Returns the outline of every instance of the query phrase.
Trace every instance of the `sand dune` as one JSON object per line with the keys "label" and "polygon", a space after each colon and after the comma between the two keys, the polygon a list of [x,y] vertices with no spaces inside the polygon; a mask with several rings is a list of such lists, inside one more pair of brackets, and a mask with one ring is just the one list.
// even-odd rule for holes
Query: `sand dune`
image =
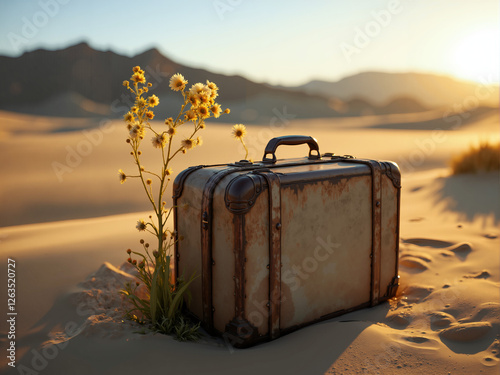
{"label": "sand dune", "polygon": [[[127,151],[121,124],[116,123],[80,162],[60,183],[51,166],[53,160],[64,162],[68,146],[76,149],[85,136],[81,131],[52,133],[49,124],[44,134],[9,134],[0,140],[2,156],[12,162],[1,165],[2,221],[0,231],[0,268],[5,269],[8,256],[16,260],[17,310],[16,355],[17,369],[8,368],[3,356],[1,367],[5,373],[33,370],[37,373],[58,374],[131,374],[135,373],[216,374],[286,373],[291,374],[428,374],[495,374],[500,370],[500,254],[499,201],[500,181],[497,173],[451,177],[445,165],[450,156],[478,137],[499,137],[488,126],[479,131],[468,129],[446,133],[446,140],[433,145],[434,149],[426,153],[417,144],[432,145],[430,131],[370,129],[368,124],[376,124],[376,119],[361,118],[332,123],[327,121],[291,122],[281,129],[264,126],[250,127],[249,147],[258,159],[267,139],[275,135],[307,133],[317,137],[322,151],[399,161],[403,167],[400,257],[401,285],[396,298],[379,306],[361,310],[305,328],[274,341],[243,350],[232,349],[223,340],[206,336],[198,343],[181,343],[168,336],[137,333],[141,328],[122,320],[123,302],[117,292],[124,281],[133,279],[134,275],[127,263],[125,250],[139,243],[140,235],[134,229],[136,220],[147,215],[141,192],[133,182],[119,185],[116,169],[130,167],[125,158]],[[209,124],[202,149],[196,149],[177,165],[178,171],[191,164],[226,162],[242,157],[240,146],[229,138],[230,124]],[[300,156],[308,151],[306,146],[280,148],[279,157]],[[3,353],[8,341],[3,334],[0,344]],[[410,158],[420,150],[423,162]],[[5,288],[0,288],[0,300],[6,301]],[[366,128],[350,129],[359,120]],[[6,334],[6,326],[2,323],[1,332]]]}
{"label": "sand dune", "polygon": [[355,312],[300,330],[276,341],[245,350],[233,349],[220,340],[206,336],[200,343],[180,343],[167,336],[135,333],[141,328],[122,321],[119,309],[123,304],[117,292],[123,282],[133,278],[133,273],[124,260],[126,247],[138,240],[138,235],[131,230],[138,215],[130,214],[104,218],[31,225],[0,229],[3,255],[14,254],[19,266],[19,316],[31,322],[18,327],[23,336],[18,342],[19,364],[29,367],[46,363],[36,355],[47,356],[46,373],[62,373],[71,367],[71,374],[135,373],[145,362],[152,373],[166,368],[175,373],[205,373],[209,374],[262,373],[318,374],[323,373],[447,373],[496,373],[500,360],[498,337],[500,322],[500,305],[498,301],[500,278],[499,229],[491,221],[486,225],[479,219],[461,221],[455,212],[434,211],[432,200],[420,200],[419,195],[432,193],[442,180],[451,177],[437,177],[445,172],[439,171],[416,173],[404,180],[400,265],[401,285],[397,298],[383,305]]}
{"label": "sand dune", "polygon": [[[120,185],[117,178],[117,170],[121,168],[126,172],[133,172],[134,165],[127,157],[129,150],[125,141],[126,131],[121,121],[107,121],[43,118],[0,111],[1,126],[0,131],[0,156],[12,162],[1,164],[0,202],[3,208],[0,213],[0,227],[32,223],[93,217],[147,210],[148,206],[143,198],[140,186],[132,182]],[[355,117],[338,119],[294,120],[292,109],[288,112],[278,111],[275,120],[267,124],[250,126],[247,141],[251,159],[260,160],[266,144],[272,137],[289,134],[307,134],[318,138],[321,152],[333,152],[340,155],[347,154],[359,157],[392,160],[398,163],[404,173],[425,169],[446,167],[451,156],[468,147],[471,142],[478,142],[484,139],[499,140],[498,118],[482,119],[454,131],[405,129],[397,130],[372,128],[381,124],[425,121],[429,118],[436,118],[437,113]],[[191,165],[225,163],[243,159],[244,149],[230,137],[231,124],[210,123],[202,135],[205,142],[202,148],[192,150],[184,157],[177,159],[174,168],[174,174]],[[281,147],[278,152],[278,158],[297,157],[307,155],[307,145],[294,147]],[[144,158],[146,165],[155,165],[157,157],[156,150],[146,148]],[[61,132],[63,128],[75,130]]]}

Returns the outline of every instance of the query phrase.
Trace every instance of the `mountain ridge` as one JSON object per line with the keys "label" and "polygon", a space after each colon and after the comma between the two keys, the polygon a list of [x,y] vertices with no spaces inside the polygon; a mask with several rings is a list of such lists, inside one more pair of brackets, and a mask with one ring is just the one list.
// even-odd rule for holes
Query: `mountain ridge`
{"label": "mountain ridge", "polygon": [[[394,73],[367,72],[345,78],[336,82],[315,81],[296,87],[272,86],[254,82],[240,75],[227,75],[180,64],[164,55],[155,46],[131,57],[122,55],[110,50],[103,51],[94,49],[85,41],[57,50],[39,48],[16,57],[0,56],[0,64],[9,74],[4,77],[4,85],[0,86],[0,109],[41,115],[82,117],[89,116],[119,117],[131,101],[121,83],[131,75],[131,68],[138,64],[145,70],[148,81],[153,84],[154,93],[160,97],[160,105],[157,109],[158,113],[171,113],[178,110],[179,95],[169,89],[169,77],[176,72],[182,74],[192,83],[209,80],[215,82],[220,88],[219,103],[232,109],[231,114],[224,117],[223,121],[234,122],[270,122],[277,111],[286,111],[296,118],[312,118],[396,113],[421,112],[433,107],[411,91],[425,92],[433,84],[421,85],[418,91],[413,89],[420,84],[414,82],[405,89],[385,102],[379,102],[365,93],[371,92],[365,86],[375,86],[372,90],[377,94],[377,98],[383,97],[382,91],[393,92],[402,76]],[[424,82],[433,82],[433,77],[427,75]],[[447,92],[446,87],[441,87],[440,92]],[[466,93],[467,89],[457,90],[461,93]],[[374,79],[379,81],[376,85]]]}

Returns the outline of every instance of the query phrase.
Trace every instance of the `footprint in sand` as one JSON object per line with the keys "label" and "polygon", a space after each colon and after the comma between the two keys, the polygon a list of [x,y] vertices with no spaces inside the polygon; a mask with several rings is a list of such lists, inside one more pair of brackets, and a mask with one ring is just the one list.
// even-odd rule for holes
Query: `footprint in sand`
{"label": "footprint in sand", "polygon": [[[402,239],[402,244],[410,244],[422,247],[428,247],[436,249],[439,249],[442,256],[449,257],[455,256],[463,260],[464,260],[473,249],[472,245],[470,243],[466,242],[455,244],[445,241],[423,238],[412,238],[408,239]],[[416,264],[411,265],[411,261],[407,267],[414,268],[426,269],[428,267],[422,265],[422,263],[417,261]],[[417,257],[422,259],[422,256]]]}
{"label": "footprint in sand", "polygon": [[412,252],[408,253],[402,255],[399,262],[402,266],[413,269],[418,270],[424,270],[428,269],[427,263],[431,263],[432,259],[433,258],[426,254],[417,252]]}
{"label": "footprint in sand", "polygon": [[472,245],[467,242],[463,242],[465,243],[461,243],[448,247],[446,250],[453,252],[456,256],[464,260],[467,256],[472,250]]}
{"label": "footprint in sand", "polygon": [[403,338],[406,339],[404,340],[411,342],[421,344],[419,343],[423,343],[429,341],[429,339],[425,337],[421,336],[408,336]]}
{"label": "footprint in sand", "polygon": [[410,222],[419,222],[425,219],[422,217],[418,217],[416,218],[409,219]]}
{"label": "footprint in sand", "polygon": [[454,341],[462,342],[466,342],[473,341],[479,339],[484,336],[491,331],[493,325],[489,322],[472,322],[470,323],[463,323],[454,325],[441,331],[438,335],[442,338]]}
{"label": "footprint in sand", "polygon": [[420,285],[412,285],[407,287],[402,291],[402,295],[406,298],[406,302],[409,303],[419,302],[419,301],[424,299],[434,291],[434,289],[432,286]]}
{"label": "footprint in sand", "polygon": [[411,322],[413,318],[410,312],[406,311],[401,311],[397,312],[395,311],[390,313],[386,316],[386,317],[388,325],[396,329],[403,329],[407,327]]}
{"label": "footprint in sand", "polygon": [[453,243],[445,241],[431,239],[423,238],[412,238],[408,239],[403,239],[402,242],[407,243],[419,246],[427,247],[444,248],[449,247],[453,245]]}
{"label": "footprint in sand", "polygon": [[439,311],[435,312],[432,312],[430,318],[431,325],[431,329],[436,330],[443,329],[448,327],[452,324],[456,323],[456,322],[455,318],[451,315],[447,313]]}
{"label": "footprint in sand", "polygon": [[483,279],[487,279],[491,276],[489,272],[486,270],[482,270],[484,271],[473,273],[471,273],[463,276],[463,278]]}
{"label": "footprint in sand", "polygon": [[485,366],[490,367],[495,366],[497,365],[499,361],[498,359],[494,357],[486,356],[481,361],[481,363]]}

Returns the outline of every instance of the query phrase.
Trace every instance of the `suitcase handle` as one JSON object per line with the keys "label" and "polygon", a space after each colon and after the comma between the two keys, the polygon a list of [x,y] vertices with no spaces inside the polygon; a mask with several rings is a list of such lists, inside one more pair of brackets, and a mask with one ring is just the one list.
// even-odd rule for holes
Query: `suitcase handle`
{"label": "suitcase handle", "polygon": [[[320,159],[319,146],[316,139],[310,136],[296,135],[289,135],[287,136],[275,137],[269,141],[265,149],[264,155],[262,161],[266,163],[275,163],[277,159],[275,153],[279,145],[294,145],[309,144],[309,159]],[[266,158],[267,154],[272,154],[272,158]],[[312,155],[313,150],[317,152],[317,155]]]}

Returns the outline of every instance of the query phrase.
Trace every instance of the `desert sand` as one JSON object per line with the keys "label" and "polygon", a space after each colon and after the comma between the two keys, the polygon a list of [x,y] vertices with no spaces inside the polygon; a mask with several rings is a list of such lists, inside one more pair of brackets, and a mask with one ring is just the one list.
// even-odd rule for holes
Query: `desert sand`
{"label": "desert sand", "polygon": [[[484,139],[499,140],[498,116],[482,116],[454,130],[440,131],[437,114],[314,120],[295,120],[249,127],[248,144],[252,158],[260,159],[267,141],[272,137],[289,134],[307,134],[317,138],[322,151],[399,162],[403,173],[400,256],[401,284],[395,299],[378,306],[361,310],[307,327],[274,341],[246,349],[234,349],[220,339],[205,336],[198,343],[181,343],[168,336],[138,333],[140,328],[122,320],[122,302],[117,292],[124,282],[133,278],[133,272],[125,261],[127,248],[136,246],[141,236],[134,228],[136,221],[150,213],[136,181],[118,184],[117,169],[132,170],[122,123],[113,120],[105,126],[94,120],[43,118],[0,112],[0,153],[4,162],[1,166],[0,268],[5,271],[8,257],[16,261],[16,368],[8,367],[6,353],[9,344],[5,314],[1,324],[1,371],[10,374],[257,374],[497,374],[500,368],[500,196],[499,173],[451,176],[447,164],[451,156]],[[244,156],[241,146],[230,138],[230,124],[209,123],[203,135],[205,145],[176,160],[176,173],[190,165],[232,162]],[[305,156],[307,146],[280,148],[278,158]],[[5,312],[7,299],[4,275],[0,295]],[[419,121],[427,123],[435,118],[435,126],[419,131]],[[54,168],[54,161],[69,169],[58,175]],[[154,164],[155,155],[145,155],[147,164]]]}

